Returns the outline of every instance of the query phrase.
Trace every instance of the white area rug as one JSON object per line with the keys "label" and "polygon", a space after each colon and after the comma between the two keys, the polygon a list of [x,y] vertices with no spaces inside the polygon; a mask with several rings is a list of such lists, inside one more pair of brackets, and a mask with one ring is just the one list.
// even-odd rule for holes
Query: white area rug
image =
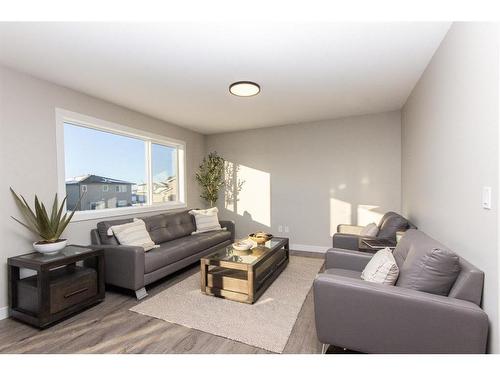
{"label": "white area rug", "polygon": [[288,266],[259,299],[254,305],[236,302],[202,294],[200,290],[200,273],[193,275],[130,309],[135,312],[238,341],[274,352],[279,353],[283,352],[298,315],[315,277],[323,263],[322,259],[291,256]]}

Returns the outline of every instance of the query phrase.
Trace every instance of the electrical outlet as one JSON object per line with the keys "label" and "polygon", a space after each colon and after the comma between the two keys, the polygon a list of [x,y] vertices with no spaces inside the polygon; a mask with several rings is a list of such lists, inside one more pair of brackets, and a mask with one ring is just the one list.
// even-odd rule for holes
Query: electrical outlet
{"label": "electrical outlet", "polygon": [[286,225],[285,224],[284,231],[285,233],[289,233],[289,227]]}
{"label": "electrical outlet", "polygon": [[283,229],[283,227],[284,226],[280,225],[278,227],[278,232],[281,233],[282,233]]}

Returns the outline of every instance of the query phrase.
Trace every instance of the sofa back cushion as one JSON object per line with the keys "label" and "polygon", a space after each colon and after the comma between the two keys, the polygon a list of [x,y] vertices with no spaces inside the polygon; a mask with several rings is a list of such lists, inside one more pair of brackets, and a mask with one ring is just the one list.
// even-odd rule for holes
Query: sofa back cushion
{"label": "sofa back cushion", "polygon": [[384,214],[380,220],[378,226],[380,228],[384,225],[385,221],[391,216],[397,213],[390,211]]}
{"label": "sofa back cushion", "polygon": [[[140,217],[144,222],[152,240],[156,244],[158,244],[178,238],[190,235],[196,228],[192,217],[186,209],[185,211],[161,214],[145,217]],[[133,218],[125,219],[104,221],[97,223],[97,228],[102,245],[118,245],[119,243],[114,235],[109,235],[109,227],[116,225],[120,225],[133,222]]]}
{"label": "sofa back cushion", "polygon": [[407,231],[398,244],[394,252],[394,256],[400,270],[399,277],[396,284],[397,286],[435,294],[447,296],[455,282],[461,270],[460,263],[460,258],[452,251],[422,232],[412,229]]}
{"label": "sofa back cushion", "polygon": [[169,241],[189,235],[196,230],[196,228],[192,216],[186,211],[156,215],[142,218],[150,235],[152,240],[157,244]]}
{"label": "sofa back cushion", "polygon": [[400,215],[396,213],[392,212],[387,212],[382,218],[379,224],[379,231],[377,235],[378,238],[388,238],[395,239],[397,231],[405,231],[408,227],[408,220]]}

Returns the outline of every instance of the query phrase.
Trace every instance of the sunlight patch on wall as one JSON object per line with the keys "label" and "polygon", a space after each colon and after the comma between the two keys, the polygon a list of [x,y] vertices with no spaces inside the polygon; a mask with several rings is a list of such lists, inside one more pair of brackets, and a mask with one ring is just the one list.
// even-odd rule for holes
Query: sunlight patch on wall
{"label": "sunlight patch on wall", "polygon": [[347,202],[334,198],[330,198],[330,236],[337,232],[337,228],[338,224],[351,224],[351,204]]}
{"label": "sunlight patch on wall", "polygon": [[270,174],[266,172],[241,165],[239,165],[236,172],[236,181],[242,182],[241,189],[237,195],[237,201],[236,208],[238,214],[243,216],[250,215],[252,220],[270,227],[271,219],[271,199]]}
{"label": "sunlight patch on wall", "polygon": [[374,223],[378,224],[383,214],[375,211],[380,206],[372,205],[358,205],[357,210],[357,225],[366,226],[367,224]]}
{"label": "sunlight patch on wall", "polygon": [[234,187],[235,183],[237,177],[234,163],[229,161],[225,161],[224,170],[224,183],[225,181],[224,190],[224,208],[229,211],[234,212],[237,197],[236,196]]}

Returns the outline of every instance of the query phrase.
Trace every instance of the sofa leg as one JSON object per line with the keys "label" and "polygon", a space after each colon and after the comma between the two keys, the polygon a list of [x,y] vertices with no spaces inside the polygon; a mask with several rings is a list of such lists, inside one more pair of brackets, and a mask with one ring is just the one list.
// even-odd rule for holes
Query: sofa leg
{"label": "sofa leg", "polygon": [[327,351],[329,346],[328,344],[322,344],[322,347],[321,354],[326,354]]}
{"label": "sofa leg", "polygon": [[148,294],[147,293],[145,287],[142,288],[137,290],[136,289],[135,293],[137,300],[140,300],[146,297],[147,297]]}

